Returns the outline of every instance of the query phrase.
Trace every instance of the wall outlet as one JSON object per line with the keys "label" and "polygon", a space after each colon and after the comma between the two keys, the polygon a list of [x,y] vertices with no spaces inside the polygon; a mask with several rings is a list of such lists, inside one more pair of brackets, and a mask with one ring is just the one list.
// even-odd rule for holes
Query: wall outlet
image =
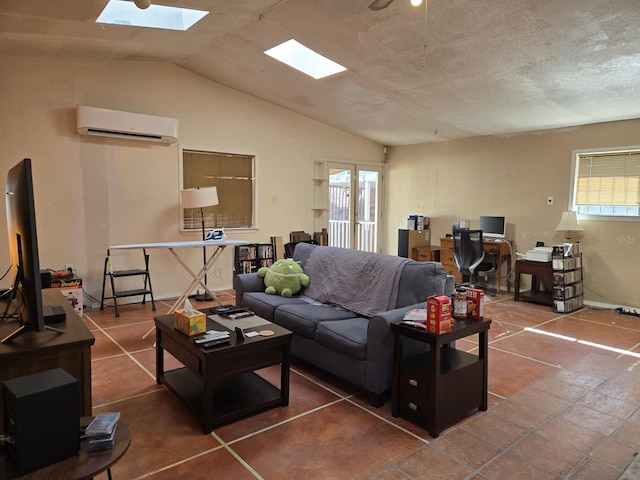
{"label": "wall outlet", "polygon": [[554,201],[554,200],[553,196],[548,196],[547,199],[547,205],[553,205]]}

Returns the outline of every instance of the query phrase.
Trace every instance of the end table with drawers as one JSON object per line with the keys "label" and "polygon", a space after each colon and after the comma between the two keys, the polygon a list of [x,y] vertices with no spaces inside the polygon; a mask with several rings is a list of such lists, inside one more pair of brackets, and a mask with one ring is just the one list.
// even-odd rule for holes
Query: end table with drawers
{"label": "end table with drawers", "polygon": [[[399,323],[392,324],[391,328],[394,334],[394,352],[392,402],[392,414],[395,418],[400,416],[425,427],[433,438],[437,438],[443,428],[457,422],[475,409],[487,411],[488,345],[488,331],[492,320],[486,318],[482,320],[456,320],[451,332],[443,334],[434,334],[422,329]],[[479,337],[477,354],[467,353],[454,347],[453,342],[460,339],[477,333]],[[408,339],[416,340],[425,344],[424,350],[416,355],[404,356],[403,342]]]}

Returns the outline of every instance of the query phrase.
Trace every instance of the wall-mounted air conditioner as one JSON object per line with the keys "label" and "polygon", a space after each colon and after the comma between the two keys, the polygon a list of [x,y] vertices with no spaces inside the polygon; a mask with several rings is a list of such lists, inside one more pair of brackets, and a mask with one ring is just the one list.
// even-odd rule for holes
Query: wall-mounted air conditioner
{"label": "wall-mounted air conditioner", "polygon": [[141,140],[171,144],[177,142],[178,132],[178,120],[172,118],[119,111],[87,106],[77,106],[77,131],[81,134]]}

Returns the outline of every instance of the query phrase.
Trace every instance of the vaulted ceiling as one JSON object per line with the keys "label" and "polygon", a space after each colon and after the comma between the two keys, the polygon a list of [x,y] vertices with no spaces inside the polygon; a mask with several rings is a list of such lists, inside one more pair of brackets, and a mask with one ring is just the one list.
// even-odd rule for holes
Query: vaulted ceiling
{"label": "vaulted ceiling", "polygon": [[[186,32],[108,25],[94,23],[108,0],[0,0],[0,53],[15,55],[36,55],[113,60],[163,61],[173,63],[217,82],[327,124],[386,145],[403,145],[483,135],[500,135],[640,117],[640,0],[429,0],[428,7],[412,7],[408,0],[395,0],[388,8],[375,12],[367,7],[372,0],[174,0],[170,4],[211,11],[206,17]],[[263,51],[291,37],[348,68],[346,72],[316,81],[264,55]]]}

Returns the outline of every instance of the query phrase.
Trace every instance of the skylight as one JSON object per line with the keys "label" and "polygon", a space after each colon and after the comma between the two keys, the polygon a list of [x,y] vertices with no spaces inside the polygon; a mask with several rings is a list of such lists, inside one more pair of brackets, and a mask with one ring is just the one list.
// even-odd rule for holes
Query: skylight
{"label": "skylight", "polygon": [[96,23],[102,23],[153,28],[185,31],[209,13],[205,11],[152,4],[147,9],[139,9],[132,1],[114,0],[110,0],[96,21]]}
{"label": "skylight", "polygon": [[316,79],[322,78],[347,70],[343,66],[317,53],[293,39],[287,41],[264,52],[271,57],[284,63]]}

